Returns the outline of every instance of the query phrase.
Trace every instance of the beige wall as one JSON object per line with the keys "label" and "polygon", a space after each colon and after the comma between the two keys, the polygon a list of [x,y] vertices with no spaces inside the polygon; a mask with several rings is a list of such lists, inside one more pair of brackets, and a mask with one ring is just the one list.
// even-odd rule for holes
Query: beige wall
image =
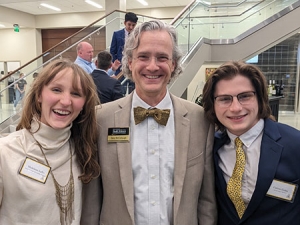
{"label": "beige wall", "polygon": [[37,38],[41,39],[40,33],[36,29],[32,28],[22,29],[17,33],[12,30],[14,29],[0,29],[0,47],[1,51],[0,56],[0,61],[21,61],[22,64],[26,63],[29,59],[33,59],[41,49],[37,47],[37,44],[42,42]]}
{"label": "beige wall", "polygon": [[75,13],[64,14],[60,14],[42,15],[36,16],[36,28],[44,29],[51,28],[62,28],[66,27],[70,28],[79,27],[84,27],[92,23],[98,19],[106,15],[105,14],[104,12],[91,12],[89,13],[79,13],[75,14]]}
{"label": "beige wall", "polygon": [[[41,53],[41,36],[40,31],[32,28],[26,29],[21,29],[19,33],[14,32],[13,29],[0,29],[0,47],[1,51],[0,56],[0,61],[20,61],[21,65],[23,65],[31,60]],[[26,74],[30,73],[33,70],[38,66],[38,61],[30,67],[23,71],[22,72]],[[32,79],[31,76],[27,78],[27,82],[30,83]]]}
{"label": "beige wall", "polygon": [[[0,29],[0,61],[21,61],[21,65],[23,65],[42,53],[40,28],[41,29],[72,27],[83,27],[88,25],[103,16],[105,12],[77,13],[49,15],[43,15],[35,16],[25,13],[0,6],[0,22],[17,23],[20,25],[20,32],[18,33],[14,32],[12,27],[8,29]],[[152,9],[134,10],[135,13],[153,17],[164,18],[174,18],[184,7],[173,7],[169,8]]]}
{"label": "beige wall", "polygon": [[222,63],[221,62],[219,63],[206,63],[200,67],[200,68],[196,75],[193,79],[189,85],[187,89],[187,100],[193,101],[194,102],[198,96],[202,93],[203,87],[205,83],[205,69],[208,68],[215,68],[219,67]]}
{"label": "beige wall", "polygon": [[[0,19],[1,23],[7,23],[12,24],[16,23],[19,24],[20,28],[35,28],[40,29],[51,28],[74,27],[79,27],[86,26],[93,22],[101,17],[106,16],[104,11],[84,13],[76,13],[60,14],[38,15],[36,16],[15,10],[8,8],[0,6]],[[169,8],[143,9],[139,9],[132,12],[143,15],[158,18],[173,18],[177,16],[183,9],[183,7],[167,7]]]}
{"label": "beige wall", "polygon": [[16,23],[20,25],[21,28],[21,26],[29,28],[35,28],[35,16],[34,16],[30,14],[19,11],[4,7],[0,6],[0,18],[1,24],[7,25],[4,23],[14,24]]}

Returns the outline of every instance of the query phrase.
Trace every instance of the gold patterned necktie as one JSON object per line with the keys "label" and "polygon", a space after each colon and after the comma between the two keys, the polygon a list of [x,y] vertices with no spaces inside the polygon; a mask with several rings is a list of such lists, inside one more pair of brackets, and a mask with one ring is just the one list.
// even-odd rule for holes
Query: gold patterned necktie
{"label": "gold patterned necktie", "polygon": [[236,161],[232,176],[231,177],[228,182],[227,187],[227,192],[229,197],[233,203],[240,218],[243,216],[245,209],[246,209],[245,204],[242,198],[242,177],[244,172],[246,161],[245,154],[242,148],[243,144],[243,143],[238,136],[235,140],[236,150]]}
{"label": "gold patterned necktie", "polygon": [[147,117],[153,117],[156,122],[162,125],[166,126],[169,117],[170,111],[170,109],[165,109],[163,110],[155,108],[150,109],[146,109],[141,107],[135,107],[134,110],[134,115],[135,123],[136,125],[142,122]]}

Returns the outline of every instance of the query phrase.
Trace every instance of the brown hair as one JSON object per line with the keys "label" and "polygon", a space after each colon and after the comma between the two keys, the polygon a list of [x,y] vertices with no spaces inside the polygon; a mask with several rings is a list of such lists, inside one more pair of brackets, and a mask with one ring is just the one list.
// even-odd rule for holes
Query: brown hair
{"label": "brown hair", "polygon": [[97,58],[97,66],[98,68],[106,71],[107,70],[111,67],[112,63],[112,55],[107,51],[102,51],[98,53]]}
{"label": "brown hair", "polygon": [[258,101],[258,118],[262,119],[269,118],[274,120],[274,118],[271,114],[271,110],[269,104],[268,98],[267,83],[265,77],[259,68],[253,65],[245,63],[241,61],[231,61],[222,65],[216,70],[213,73],[208,79],[204,87],[203,92],[203,96],[202,101],[204,110],[206,115],[210,122],[217,124],[217,129],[224,131],[225,129],[224,125],[218,120],[215,113],[214,104],[214,96],[216,84],[221,80],[229,80],[238,75],[241,75],[249,79],[255,89],[257,101]]}
{"label": "brown hair", "polygon": [[97,132],[95,108],[99,101],[95,85],[90,75],[86,73],[83,69],[69,60],[63,59],[53,61],[45,67],[39,74],[28,93],[25,99],[24,107],[23,107],[21,119],[17,127],[17,130],[24,128],[30,131],[31,127],[31,123],[34,117],[40,119],[41,115],[41,105],[38,100],[38,99],[42,92],[43,88],[51,82],[59,72],[67,68],[71,68],[73,72],[73,81],[71,81],[74,89],[77,90],[78,78],[80,80],[82,91],[86,98],[86,101],[81,112],[75,120],[73,121],[71,131],[71,138],[74,144],[75,152],[77,156],[78,162],[82,169],[82,173],[79,177],[84,183],[88,183],[92,179],[98,177],[100,173],[100,167],[97,161]]}

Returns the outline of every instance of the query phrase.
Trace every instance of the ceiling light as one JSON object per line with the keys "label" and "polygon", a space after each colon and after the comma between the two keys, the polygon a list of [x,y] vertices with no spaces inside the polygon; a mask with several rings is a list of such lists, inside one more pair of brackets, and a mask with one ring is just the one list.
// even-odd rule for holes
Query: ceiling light
{"label": "ceiling light", "polygon": [[1,24],[0,23],[0,27],[5,27],[5,25]]}
{"label": "ceiling light", "polygon": [[101,5],[90,0],[85,0],[85,2],[97,8],[103,8]]}
{"label": "ceiling light", "polygon": [[148,6],[148,3],[144,0],[138,0],[138,3],[139,1],[142,5],[147,6]]}
{"label": "ceiling light", "polygon": [[57,11],[61,11],[62,10],[58,8],[45,3],[41,3],[40,5],[47,8]]}

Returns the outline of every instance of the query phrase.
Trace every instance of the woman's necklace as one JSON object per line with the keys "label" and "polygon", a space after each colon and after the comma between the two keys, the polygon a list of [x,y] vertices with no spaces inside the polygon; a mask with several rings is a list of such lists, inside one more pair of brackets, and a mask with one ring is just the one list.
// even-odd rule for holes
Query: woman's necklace
{"label": "woman's necklace", "polygon": [[42,153],[48,166],[50,167],[50,172],[54,182],[54,184],[56,191],[56,200],[58,205],[60,209],[60,219],[61,225],[70,225],[74,219],[74,180],[72,170],[72,153],[70,143],[69,141],[69,148],[71,157],[70,158],[70,176],[68,181],[66,185],[64,186],[60,185],[55,178],[50,165],[48,161],[41,145],[38,141],[34,138]]}

